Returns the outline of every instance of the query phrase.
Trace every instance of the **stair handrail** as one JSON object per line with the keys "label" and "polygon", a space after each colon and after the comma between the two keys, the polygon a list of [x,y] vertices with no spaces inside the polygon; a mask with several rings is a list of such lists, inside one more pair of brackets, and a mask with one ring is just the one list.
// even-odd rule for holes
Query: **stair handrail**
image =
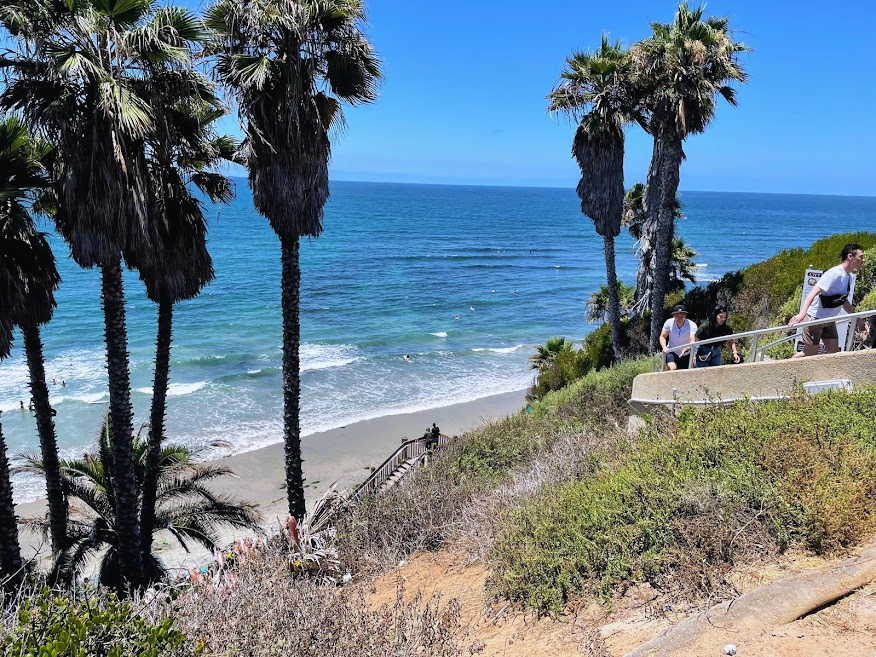
{"label": "stair handrail", "polygon": [[[750,362],[755,362],[758,351],[758,340],[761,335],[830,323],[851,322],[855,320],[876,316],[876,310],[867,310],[858,312],[840,315],[828,318],[819,318],[802,322],[792,325],[784,325],[768,328],[752,330],[719,337],[695,341],[680,345],[673,346],[670,351],[676,352],[690,347],[689,364],[693,369],[696,351],[695,347],[714,343],[718,343],[750,337],[754,338],[750,350]],[[661,351],[654,355],[653,366],[653,371],[664,371],[666,367],[666,355]],[[847,345],[853,339],[854,331],[850,329]]]}
{"label": "stair handrail", "polygon": [[[365,481],[361,483],[347,499],[351,501],[357,501],[362,495],[371,490],[376,490],[391,477],[401,464],[411,459],[423,457],[427,452],[426,444],[428,439],[424,437],[419,437],[404,442],[379,466],[369,474]],[[450,437],[444,434],[439,434],[437,446],[443,446],[449,442]]]}

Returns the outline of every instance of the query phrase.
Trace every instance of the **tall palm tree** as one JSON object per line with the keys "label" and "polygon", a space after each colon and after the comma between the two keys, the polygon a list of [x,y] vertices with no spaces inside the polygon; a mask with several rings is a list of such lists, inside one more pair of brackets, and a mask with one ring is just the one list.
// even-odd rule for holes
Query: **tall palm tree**
{"label": "tall palm tree", "polygon": [[12,589],[16,587],[23,577],[23,565],[18,534],[18,524],[15,511],[10,471],[5,440],[2,431],[2,423],[0,423],[0,584]]}
{"label": "tall palm tree", "polygon": [[342,103],[359,104],[374,101],[381,73],[379,60],[363,32],[364,4],[361,0],[220,0],[207,11],[206,23],[216,37],[211,50],[216,56],[216,74],[235,97],[244,131],[250,184],[256,209],[269,220],[281,243],[282,281],[284,430],[287,493],[290,515],[300,519],[305,512],[300,436],[300,322],[299,317],[300,283],[299,242],[302,237],[317,237],[322,231],[323,209],[329,195],[328,161],[330,154],[330,129],[343,125]]}
{"label": "tall palm tree", "polygon": [[608,313],[615,357],[620,359],[623,351],[619,300],[615,262],[614,239],[620,233],[623,216],[624,184],[624,125],[640,117],[637,96],[631,77],[631,58],[620,42],[611,43],[603,34],[600,48],[594,52],[577,52],[567,59],[567,67],[561,75],[561,82],[549,96],[550,110],[564,112],[579,121],[572,147],[572,153],[579,165],[582,175],[576,189],[581,202],[581,211],[592,219],[597,233],[603,237],[609,300]]}
{"label": "tall palm tree", "polygon": [[729,19],[718,17],[704,18],[704,5],[692,10],[686,0],[679,4],[673,23],[652,23],[653,36],[633,46],[632,52],[636,77],[645,92],[645,103],[650,115],[649,128],[654,144],[645,197],[646,222],[643,247],[654,247],[651,332],[652,349],[656,347],[663,320],[663,304],[668,284],[672,245],[674,208],[683,156],[683,142],[689,135],[703,132],[714,117],[718,95],[735,106],[737,94],[731,84],[735,82],[745,83],[747,76],[738,60],[739,53],[749,50],[744,44],[734,41]]}
{"label": "tall palm tree", "polygon": [[60,282],[53,254],[44,234],[37,231],[28,210],[28,202],[37,200],[35,195],[45,192],[49,184],[45,169],[51,150],[47,145],[32,139],[18,117],[10,116],[0,121],[0,266],[3,278],[18,279],[18,303],[7,300],[12,309],[7,316],[22,332],[30,377],[30,386],[43,461],[46,465],[45,476],[52,548],[57,554],[66,544],[67,502],[61,485],[56,435],[46,379],[40,326],[51,319],[55,306],[54,293]]}
{"label": "tall palm tree", "polygon": [[[187,89],[174,91],[171,86],[160,83],[162,76],[157,75],[152,79],[157,82],[152,92],[152,102],[169,108],[155,117],[159,127],[149,138],[150,212],[153,229],[157,234],[154,244],[158,252],[154,255],[155,267],[140,267],[140,276],[146,287],[147,296],[158,305],[158,324],[150,426],[140,509],[141,550],[145,560],[150,553],[157,491],[157,482],[169,382],[173,316],[175,303],[194,298],[215,276],[206,241],[206,227],[203,204],[192,192],[196,187],[214,202],[229,203],[234,197],[233,185],[228,178],[211,170],[224,160],[237,160],[238,145],[233,138],[216,134],[213,124],[225,114],[203,80],[195,78]],[[180,92],[189,92],[190,98],[181,97]]]}
{"label": "tall palm tree", "polygon": [[[197,462],[206,452],[169,444],[160,449],[154,524],[153,531],[167,529],[187,552],[192,544],[198,544],[212,552],[220,548],[221,528],[238,527],[258,530],[259,515],[253,506],[223,495],[214,494],[205,484],[233,472],[228,467]],[[72,501],[69,546],[61,556],[64,568],[79,574],[89,558],[102,553],[99,574],[101,584],[117,589],[122,587],[126,579],[120,569],[120,541],[112,481],[115,473],[115,451],[110,444],[111,419],[106,418],[98,438],[97,452],[85,454],[82,459],[61,460],[63,481],[67,494]],[[136,436],[132,443],[138,489],[143,487],[147,444]],[[146,563],[147,580],[153,582],[162,579],[166,573],[160,559],[150,551]],[[43,470],[43,462],[31,454],[17,471],[40,475]],[[46,532],[46,523],[37,520],[27,523],[35,530]]]}
{"label": "tall palm tree", "polygon": [[132,451],[133,432],[122,259],[132,266],[146,266],[154,250],[149,248],[147,167],[145,163],[145,139],[154,126],[152,109],[140,93],[151,62],[164,60],[191,61],[179,13],[170,8],[156,8],[155,0],[79,0],[70,3],[51,0],[8,0],[0,17],[14,38],[15,53],[9,58],[14,76],[0,98],[1,107],[19,110],[29,124],[58,148],[55,175],[58,206],[54,224],[70,246],[73,259],[84,268],[100,268],[115,465],[113,481],[121,570],[129,584],[138,585],[143,581],[137,492]]}

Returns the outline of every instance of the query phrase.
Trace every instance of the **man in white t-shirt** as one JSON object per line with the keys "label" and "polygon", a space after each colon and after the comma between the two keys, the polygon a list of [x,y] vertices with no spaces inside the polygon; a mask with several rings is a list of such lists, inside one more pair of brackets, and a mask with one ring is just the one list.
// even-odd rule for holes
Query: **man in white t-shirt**
{"label": "man in white t-shirt", "polygon": [[671,311],[672,317],[664,323],[659,339],[663,352],[666,356],[667,365],[670,370],[683,369],[688,369],[690,362],[690,348],[679,350],[672,347],[695,342],[697,325],[687,318],[687,309],[682,305],[677,305]]}
{"label": "man in white t-shirt", "polygon": [[[801,312],[789,320],[789,326],[807,320],[820,319],[838,316],[844,310],[849,313],[854,313],[854,308],[849,297],[852,275],[858,272],[863,264],[864,254],[861,246],[857,244],[847,244],[842,251],[840,264],[828,270],[821,276],[804,301]],[[826,354],[839,352],[839,340],[835,323],[816,325],[803,328],[803,351],[797,353],[794,357],[808,356],[818,354],[819,342],[823,342]]]}

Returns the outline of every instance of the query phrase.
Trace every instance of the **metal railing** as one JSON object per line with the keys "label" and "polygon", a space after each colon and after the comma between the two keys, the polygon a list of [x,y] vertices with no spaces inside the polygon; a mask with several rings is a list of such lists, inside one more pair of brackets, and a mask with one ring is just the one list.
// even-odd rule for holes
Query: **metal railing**
{"label": "metal railing", "polygon": [[[689,367],[694,368],[697,348],[699,346],[730,341],[737,341],[742,338],[752,338],[748,362],[755,362],[758,358],[762,359],[767,348],[795,339],[796,335],[796,329],[831,323],[850,323],[845,347],[847,351],[852,349],[855,331],[851,324],[858,319],[876,316],[876,310],[868,310],[834,317],[810,320],[791,325],[786,325],[737,333],[730,335],[707,339],[675,346],[669,351],[676,352],[689,348]],[[795,331],[795,333],[769,343],[758,349],[758,343],[761,336],[786,330]],[[666,354],[661,352],[654,355],[653,371],[664,371],[666,367]]]}
{"label": "metal railing", "polygon": [[[351,495],[347,498],[348,502],[355,502],[363,495],[374,492],[380,489],[398,469],[403,464],[413,459],[412,467],[422,463],[428,454],[427,443],[430,439],[422,437],[405,441],[379,466],[373,471],[363,483],[359,485]],[[450,437],[443,434],[439,434],[437,446],[444,446],[450,441]]]}

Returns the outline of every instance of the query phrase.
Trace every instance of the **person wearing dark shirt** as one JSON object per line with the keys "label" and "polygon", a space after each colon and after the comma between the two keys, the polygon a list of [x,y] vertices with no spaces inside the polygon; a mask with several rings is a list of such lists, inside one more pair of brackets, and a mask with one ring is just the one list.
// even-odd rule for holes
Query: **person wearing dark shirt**
{"label": "person wearing dark shirt", "polygon": [[[698,341],[732,335],[733,331],[727,323],[727,309],[722,306],[716,306],[707,322],[702,323],[697,330],[696,337]],[[722,365],[722,348],[726,342],[717,342],[698,346],[695,363],[697,367],[709,367]],[[734,363],[739,363],[741,359],[735,340],[727,340],[732,350]]]}

